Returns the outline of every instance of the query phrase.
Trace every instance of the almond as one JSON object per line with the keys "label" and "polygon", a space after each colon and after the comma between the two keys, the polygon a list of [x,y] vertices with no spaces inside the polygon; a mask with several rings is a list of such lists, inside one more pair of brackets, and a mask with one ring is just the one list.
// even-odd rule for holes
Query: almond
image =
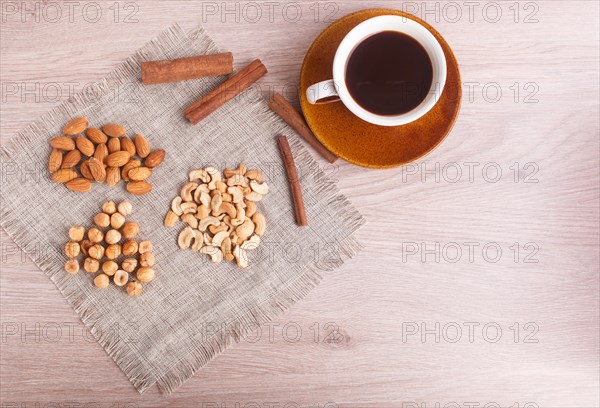
{"label": "almond", "polygon": [[98,182],[103,182],[105,181],[107,176],[106,171],[103,164],[99,161],[96,159],[92,157],[88,161],[89,168],[91,173],[94,180]]}
{"label": "almond", "polygon": [[77,136],[75,140],[76,145],[80,152],[85,155],[88,156],[92,156],[94,153],[94,145],[90,140],[83,136]]}
{"label": "almond", "polygon": [[131,159],[122,167],[121,176],[124,181],[129,181],[129,179],[128,172],[133,168],[141,166],[141,161],[137,159]]}
{"label": "almond", "polygon": [[139,181],[147,179],[152,174],[152,170],[150,168],[146,167],[136,167],[130,170],[129,169],[128,175],[129,179],[135,181]]}
{"label": "almond", "polygon": [[157,149],[148,154],[146,158],[145,163],[146,167],[154,168],[161,164],[165,157],[165,150],[161,149]]}
{"label": "almond", "polygon": [[108,137],[102,131],[96,128],[88,128],[85,133],[88,138],[93,142],[97,144],[107,143]]}
{"label": "almond", "polygon": [[132,140],[128,137],[125,136],[120,138],[120,144],[121,150],[128,151],[132,157],[136,154],[136,149],[135,144],[131,141]]}
{"label": "almond", "polygon": [[110,186],[115,186],[121,179],[120,169],[117,167],[107,167],[106,172],[106,184]]}
{"label": "almond", "polygon": [[92,174],[89,166],[89,162],[87,160],[82,162],[79,169],[83,177],[89,180],[94,180],[94,178]]}
{"label": "almond", "polygon": [[74,140],[68,137],[64,136],[58,136],[50,140],[50,145],[54,148],[60,150],[70,151],[75,149],[75,144]]}
{"label": "almond", "polygon": [[81,153],[77,150],[73,150],[68,152],[67,152],[64,157],[62,163],[61,168],[66,169],[72,168],[80,162],[81,158]]}
{"label": "almond", "polygon": [[109,154],[106,159],[106,164],[111,167],[118,167],[123,166],[128,162],[130,158],[130,154],[126,151],[120,151]]}
{"label": "almond", "polygon": [[52,174],[51,178],[52,182],[65,183],[76,178],[77,178],[77,174],[74,170],[70,169],[62,169],[58,170]]}
{"label": "almond", "polygon": [[102,163],[104,163],[109,153],[106,144],[102,143],[97,145],[93,156],[95,158]]}
{"label": "almond", "polygon": [[57,149],[53,149],[50,154],[48,165],[48,168],[51,173],[55,172],[57,170],[61,167],[63,157],[61,151]]}
{"label": "almond", "polygon": [[70,136],[82,133],[86,129],[88,125],[88,121],[86,117],[77,117],[69,122],[64,126],[63,131],[64,135]]}
{"label": "almond", "polygon": [[90,190],[92,186],[90,181],[84,178],[76,178],[71,180],[66,183],[66,187],[70,190],[77,192],[84,192]]}
{"label": "almond", "polygon": [[106,135],[117,138],[122,136],[125,134],[126,130],[122,125],[114,124],[107,124],[102,127],[102,130]]}
{"label": "almond", "polygon": [[121,150],[121,144],[119,138],[117,138],[111,137],[108,141],[107,148],[108,146],[108,152],[111,153],[117,152]]}
{"label": "almond", "polygon": [[145,181],[130,181],[127,185],[126,187],[127,191],[133,194],[138,195],[146,194],[152,190],[152,185]]}
{"label": "almond", "polygon": [[150,151],[151,151],[149,143],[142,135],[138,134],[137,133],[134,137],[134,141],[137,152],[137,153],[140,157],[145,158],[149,155]]}

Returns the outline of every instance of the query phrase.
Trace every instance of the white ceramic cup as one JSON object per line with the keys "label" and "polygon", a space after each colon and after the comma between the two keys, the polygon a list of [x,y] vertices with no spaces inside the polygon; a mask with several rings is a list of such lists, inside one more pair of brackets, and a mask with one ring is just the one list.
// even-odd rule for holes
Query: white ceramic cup
{"label": "white ceramic cup", "polygon": [[[446,60],[442,47],[434,36],[422,25],[410,19],[401,16],[385,15],[369,19],[354,27],[344,38],[338,47],[333,61],[333,79],[320,82],[307,87],[306,96],[310,104],[333,102],[339,100],[355,115],[364,120],[373,124],[384,126],[397,126],[413,122],[427,113],[437,102],[442,93],[446,80]],[[410,36],[422,45],[431,60],[433,71],[432,84],[424,100],[411,111],[396,115],[378,115],[363,108],[352,98],[345,81],[347,63],[354,49],[367,38],[382,31],[396,31]]]}

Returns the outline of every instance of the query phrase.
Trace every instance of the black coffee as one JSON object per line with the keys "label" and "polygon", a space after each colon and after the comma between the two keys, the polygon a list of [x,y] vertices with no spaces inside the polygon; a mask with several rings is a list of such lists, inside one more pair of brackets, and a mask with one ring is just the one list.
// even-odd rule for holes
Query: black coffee
{"label": "black coffee", "polygon": [[346,69],[346,84],[353,99],[366,110],[379,115],[396,115],[408,112],[420,104],[425,98],[430,88],[433,78],[433,70],[431,61],[425,49],[413,37],[394,31],[384,31],[367,38],[356,47],[349,58]]}

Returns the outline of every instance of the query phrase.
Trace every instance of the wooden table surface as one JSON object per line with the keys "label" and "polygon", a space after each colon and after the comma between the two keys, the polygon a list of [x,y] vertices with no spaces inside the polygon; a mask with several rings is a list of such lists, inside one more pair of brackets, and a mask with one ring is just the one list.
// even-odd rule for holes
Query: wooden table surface
{"label": "wooden table surface", "polygon": [[95,1],[76,2],[3,1],[1,30],[2,144],[37,116],[99,79],[139,47],[176,22],[186,29],[202,23],[218,44],[234,53],[238,67],[259,56],[270,69],[260,86],[265,96],[277,89],[297,105],[295,86],[304,54],[314,37],[333,20],[353,11],[378,6],[404,8],[423,17],[443,34],[455,51],[462,69],[464,101],[454,130],[438,149],[416,164],[385,171],[366,170],[346,163],[321,164],[368,221],[357,235],[365,249],[336,272],[326,273],[321,284],[279,319],[217,357],[165,400],[154,387],[140,396],[100,346],[87,333],[75,313],[52,284],[2,231],[1,312],[1,407],[306,407],[565,407],[599,407],[599,4],[594,1],[466,2],[347,2]]}

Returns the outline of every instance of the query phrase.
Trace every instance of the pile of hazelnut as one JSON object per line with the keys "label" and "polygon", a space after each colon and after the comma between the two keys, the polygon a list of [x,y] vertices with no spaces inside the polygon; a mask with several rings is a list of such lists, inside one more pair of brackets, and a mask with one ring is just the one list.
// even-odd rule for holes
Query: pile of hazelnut
{"label": "pile of hazelnut", "polygon": [[139,296],[143,288],[142,283],[151,282],[155,277],[155,271],[152,267],[155,263],[155,258],[152,252],[152,242],[145,240],[138,242],[134,240],[140,229],[138,223],[131,221],[126,222],[126,218],[132,211],[132,204],[125,200],[117,205],[111,201],[107,201],[102,206],[102,212],[93,217],[96,226],[89,229],[85,240],[86,230],[81,226],[75,226],[69,229],[70,242],[65,245],[65,254],[70,258],[65,264],[65,270],[73,275],[79,272],[80,266],[78,256],[81,252],[85,257],[82,268],[89,273],[97,273],[101,268],[101,272],[94,277],[93,284],[99,288],[106,288],[110,283],[112,276],[112,282],[117,286],[121,287],[125,286],[127,294],[131,296]]}

